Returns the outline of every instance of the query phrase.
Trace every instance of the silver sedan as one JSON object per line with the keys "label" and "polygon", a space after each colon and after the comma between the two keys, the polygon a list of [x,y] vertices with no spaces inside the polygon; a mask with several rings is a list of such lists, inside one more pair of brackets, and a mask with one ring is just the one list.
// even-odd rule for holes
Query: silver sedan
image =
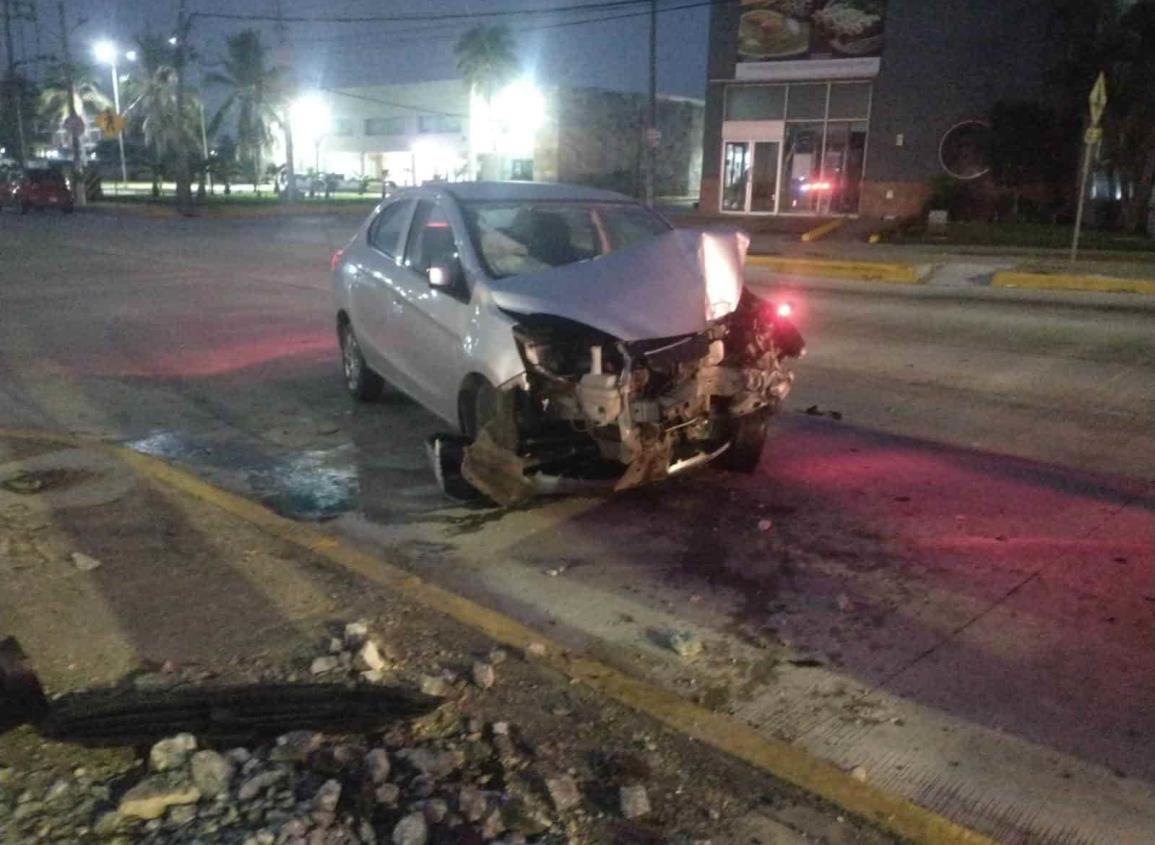
{"label": "silver sedan", "polygon": [[458,437],[430,441],[440,479],[450,468],[440,447],[456,441],[460,472],[470,485],[501,504],[513,504],[539,493],[573,491],[609,485],[621,489],[653,481],[716,459],[733,469],[751,471],[759,462],[769,420],[793,382],[784,360],[802,354],[804,343],[784,312],[744,291],[742,275],[747,239],[740,233],[677,231],[656,214],[624,196],[601,190],[535,183],[460,183],[433,185],[399,193],[381,204],[333,260],[334,304],[348,390],[359,400],[374,400],[387,381],[446,421]]}

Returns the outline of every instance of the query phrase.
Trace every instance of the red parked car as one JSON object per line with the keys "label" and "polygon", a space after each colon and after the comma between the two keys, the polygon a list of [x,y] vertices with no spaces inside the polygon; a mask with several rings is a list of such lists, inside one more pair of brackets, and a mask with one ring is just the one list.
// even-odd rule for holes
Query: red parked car
{"label": "red parked car", "polygon": [[64,176],[58,171],[48,168],[35,168],[10,174],[9,178],[0,182],[0,205],[11,205],[19,207],[23,214],[32,209],[58,208],[64,213],[72,213],[74,206],[73,196]]}

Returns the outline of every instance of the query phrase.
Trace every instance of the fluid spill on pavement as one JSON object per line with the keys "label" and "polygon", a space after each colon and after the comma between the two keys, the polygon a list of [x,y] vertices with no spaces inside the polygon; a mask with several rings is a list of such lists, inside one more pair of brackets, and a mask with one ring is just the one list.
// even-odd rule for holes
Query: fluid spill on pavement
{"label": "fluid spill on pavement", "polygon": [[237,444],[235,436],[226,441],[203,440],[179,432],[159,432],[123,444],[133,450],[184,464],[221,480],[234,489],[240,487],[282,516],[305,521],[317,521],[331,519],[356,509],[359,503],[359,476],[352,446],[345,444],[329,449],[297,451],[285,454],[270,454],[260,446],[247,447]]}

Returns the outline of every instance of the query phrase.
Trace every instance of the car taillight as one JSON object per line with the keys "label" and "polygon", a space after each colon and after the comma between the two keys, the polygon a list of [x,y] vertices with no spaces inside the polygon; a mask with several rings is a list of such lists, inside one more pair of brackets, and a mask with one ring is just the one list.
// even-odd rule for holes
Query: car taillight
{"label": "car taillight", "polygon": [[343,256],[343,250],[337,250],[332,254],[330,266],[332,271],[336,271]]}
{"label": "car taillight", "polygon": [[776,311],[777,317],[784,319],[791,317],[793,310],[792,304],[787,303],[782,303],[777,306]]}

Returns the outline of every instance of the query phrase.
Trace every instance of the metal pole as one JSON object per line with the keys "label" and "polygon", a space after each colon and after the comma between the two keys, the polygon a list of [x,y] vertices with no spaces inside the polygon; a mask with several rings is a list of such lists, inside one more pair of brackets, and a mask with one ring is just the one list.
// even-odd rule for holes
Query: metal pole
{"label": "metal pole", "polygon": [[209,150],[207,142],[207,132],[203,99],[198,102],[200,115],[200,124],[202,139],[202,148],[203,164],[208,174],[209,187],[211,192],[214,186],[212,171],[208,166],[209,160]]}
{"label": "metal pole", "polygon": [[656,152],[653,134],[656,130],[657,120],[656,68],[657,64],[656,48],[657,44],[657,0],[651,0],[649,20],[649,95],[647,129],[645,140],[646,149],[645,198],[646,205],[652,207],[655,199],[655,172]]}
{"label": "metal pole", "polygon": [[[118,75],[118,70],[115,58],[111,65],[114,100],[114,107],[118,120],[120,119],[120,105]],[[123,134],[123,129],[118,129],[118,142],[122,180],[122,184],[127,184],[127,173],[125,152]]]}
{"label": "metal pole", "polygon": [[4,0],[3,9],[5,44],[8,65],[6,85],[6,94],[15,112],[20,160],[20,168],[24,167],[27,161],[25,136],[23,122],[23,82],[17,83],[16,64],[11,26],[11,15],[10,0]]}
{"label": "metal pole", "polygon": [[66,75],[66,89],[69,131],[71,137],[72,159],[72,183],[74,204],[78,207],[87,205],[87,187],[84,177],[84,155],[79,133],[76,129],[79,117],[75,107],[76,96],[74,75],[75,71],[72,61],[68,37],[69,33],[65,8],[65,0],[59,0],[58,7],[60,21],[64,71]]}
{"label": "metal pole", "polygon": [[189,170],[188,150],[184,142],[186,90],[185,70],[189,32],[189,24],[186,12],[186,0],[180,0],[176,34],[175,70],[176,84],[175,98],[176,102],[176,118],[178,122],[178,136],[180,140],[176,154],[176,178],[177,204],[183,213],[190,211],[192,197]]}
{"label": "metal pole", "polygon": [[1094,144],[1088,141],[1085,145],[1085,150],[1076,218],[1071,247],[1070,261],[1073,265],[1077,260],[1081,229],[1084,212],[1085,199],[1087,191],[1087,185]]}

